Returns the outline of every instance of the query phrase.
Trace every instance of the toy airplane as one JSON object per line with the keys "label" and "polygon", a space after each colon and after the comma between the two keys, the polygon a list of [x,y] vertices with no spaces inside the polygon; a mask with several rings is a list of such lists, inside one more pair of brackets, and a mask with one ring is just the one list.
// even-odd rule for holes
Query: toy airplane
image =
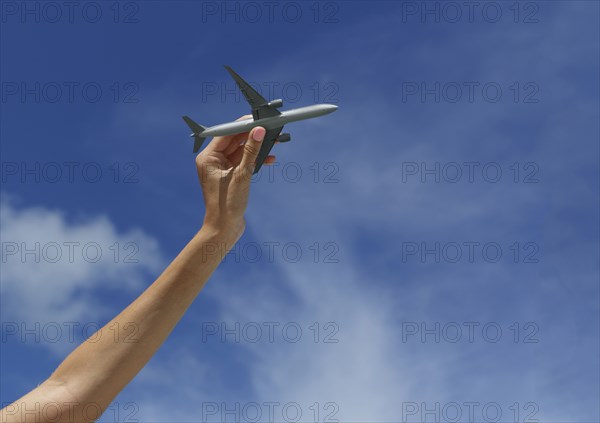
{"label": "toy airplane", "polygon": [[253,118],[217,125],[207,128],[195,122],[187,116],[182,117],[193,132],[190,136],[194,138],[194,145],[193,152],[196,153],[200,149],[206,138],[214,136],[220,136],[231,135],[250,131],[254,127],[260,126],[266,128],[266,133],[256,161],[254,173],[258,172],[276,142],[282,143],[290,141],[291,137],[289,133],[280,134],[285,124],[328,114],[337,110],[337,106],[329,104],[319,104],[280,112],[278,109],[283,106],[283,101],[279,99],[268,102],[244,80],[228,66],[225,66],[235,81],[251,107]]}

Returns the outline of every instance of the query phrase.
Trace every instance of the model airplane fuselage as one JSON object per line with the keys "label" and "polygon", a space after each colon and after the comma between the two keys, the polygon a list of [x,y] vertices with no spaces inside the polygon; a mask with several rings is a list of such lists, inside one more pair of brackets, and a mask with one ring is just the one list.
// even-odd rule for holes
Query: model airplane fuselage
{"label": "model airplane fuselage", "polygon": [[216,125],[206,129],[201,133],[205,137],[230,135],[239,133],[248,132],[253,128],[260,126],[266,129],[273,129],[281,127],[288,123],[308,119],[325,115],[331,113],[337,109],[337,106],[328,104],[319,104],[315,105],[303,107],[286,111],[282,111],[280,115],[254,120],[253,118]]}
{"label": "model airplane fuselage", "polygon": [[276,142],[287,142],[291,140],[290,134],[281,134],[284,125],[291,122],[322,116],[333,112],[338,109],[336,105],[326,104],[318,104],[285,111],[277,110],[284,105],[282,100],[267,101],[227,65],[226,68],[235,80],[252,109],[252,118],[216,125],[208,128],[198,124],[188,117],[183,115],[184,120],[193,132],[190,136],[195,139],[193,152],[198,152],[207,137],[232,135],[240,133],[249,132],[252,128],[260,126],[266,128],[266,134],[257,158],[254,173],[258,172]]}

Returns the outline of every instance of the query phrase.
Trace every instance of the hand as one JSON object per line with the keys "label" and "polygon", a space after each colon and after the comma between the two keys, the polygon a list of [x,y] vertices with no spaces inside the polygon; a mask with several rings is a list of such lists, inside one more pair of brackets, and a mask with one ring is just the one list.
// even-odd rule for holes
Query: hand
{"label": "hand", "polygon": [[[266,131],[261,127],[255,127],[252,131],[231,136],[215,137],[203,151],[195,158],[199,177],[202,188],[206,210],[204,226],[216,232],[226,234],[237,241],[244,231],[245,225],[244,215],[248,200],[251,179],[258,153]],[[272,164],[275,160],[275,156],[268,156],[264,164]],[[244,116],[237,120],[247,119],[251,116]]]}

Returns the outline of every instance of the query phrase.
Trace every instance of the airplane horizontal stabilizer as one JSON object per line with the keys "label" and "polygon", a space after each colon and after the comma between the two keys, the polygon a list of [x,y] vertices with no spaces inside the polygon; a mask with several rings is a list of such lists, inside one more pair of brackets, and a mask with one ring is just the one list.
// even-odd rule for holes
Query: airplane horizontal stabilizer
{"label": "airplane horizontal stabilizer", "polygon": [[199,151],[206,138],[201,136],[202,132],[207,128],[195,122],[187,116],[182,116],[183,119],[193,132],[193,133],[190,135],[194,137],[194,143],[193,152],[195,153]]}

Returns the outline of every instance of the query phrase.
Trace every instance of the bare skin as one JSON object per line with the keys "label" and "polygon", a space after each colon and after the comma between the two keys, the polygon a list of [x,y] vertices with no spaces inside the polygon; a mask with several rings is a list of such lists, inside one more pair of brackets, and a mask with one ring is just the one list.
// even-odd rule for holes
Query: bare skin
{"label": "bare skin", "polygon": [[[99,336],[95,342],[85,341],[64,360],[46,381],[33,390],[0,411],[0,423],[88,422],[98,419],[122,389],[137,375],[166,339],[203,287],[222,259],[242,235],[245,227],[244,215],[248,200],[252,172],[265,132],[264,128],[258,127],[247,133],[215,138],[197,157],[196,162],[206,208],[204,223],[199,231],[165,270],[143,293],[99,331],[111,332],[111,336]],[[275,157],[270,155],[264,164],[273,164]]]}

